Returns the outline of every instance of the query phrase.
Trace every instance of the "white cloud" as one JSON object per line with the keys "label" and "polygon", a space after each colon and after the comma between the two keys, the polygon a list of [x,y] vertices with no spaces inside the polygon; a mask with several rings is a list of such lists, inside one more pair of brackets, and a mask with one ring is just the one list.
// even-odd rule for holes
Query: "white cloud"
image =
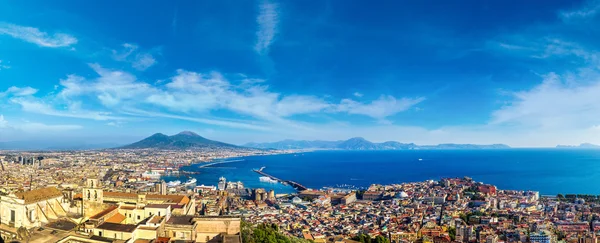
{"label": "white cloud", "polygon": [[157,61],[153,55],[149,52],[141,51],[138,45],[133,44],[129,43],[125,43],[122,45],[123,49],[119,51],[115,50],[112,50],[112,56],[114,60],[131,63],[132,67],[138,70],[143,71],[149,68],[157,63]]}
{"label": "white cloud", "polygon": [[395,97],[382,95],[376,100],[374,100],[369,103],[362,103],[349,99],[344,99],[337,108],[338,111],[345,112],[352,114],[364,115],[383,120],[384,119],[390,116],[406,110],[415,105],[425,100],[426,99],[421,97],[415,98],[406,98],[396,99]]}
{"label": "white cloud", "polygon": [[600,10],[600,1],[596,0],[588,0],[582,7],[572,10],[565,11],[561,11],[559,15],[562,20],[566,22],[577,20],[582,20],[591,18],[597,15]]}
{"label": "white cloud", "polygon": [[42,47],[49,47],[53,48],[70,46],[75,44],[79,41],[76,38],[68,34],[62,33],[58,33],[50,34],[43,32],[38,29],[33,27],[21,26],[4,22],[0,22],[0,34],[3,34],[35,44]]}
{"label": "white cloud", "polygon": [[[543,129],[586,129],[594,126],[600,123],[600,81],[600,74],[597,73],[588,80],[584,79],[583,76],[560,75],[551,73],[543,76],[543,82],[532,89],[513,93],[514,99],[500,109],[494,112],[492,116],[491,124],[512,124],[521,125]],[[573,77],[578,80],[572,80]]]}
{"label": "white cloud", "polygon": [[272,43],[273,42],[278,31],[279,15],[278,4],[269,2],[266,0],[259,5],[259,13],[256,19],[258,25],[256,33],[256,43],[254,48],[256,52],[260,54],[264,54],[268,53],[269,48]]}
{"label": "white cloud", "polygon": [[121,120],[125,118],[110,115],[112,114],[108,112],[93,111],[85,110],[80,108],[80,102],[74,102],[66,109],[56,109],[51,105],[37,99],[13,98],[9,100],[15,104],[19,105],[23,111],[28,112],[46,115],[62,117],[77,118],[83,119],[104,120]]}
{"label": "white cloud", "polygon": [[4,60],[0,60],[0,70],[6,69],[10,69],[12,67],[10,66],[4,62],[2,61]]}
{"label": "white cloud", "polygon": [[201,117],[179,115],[157,112],[146,111],[137,109],[129,109],[124,113],[139,116],[161,118],[166,118],[180,120],[195,122],[204,124],[213,125],[232,128],[245,129],[261,131],[268,131],[272,129],[264,125],[258,124],[254,124],[247,122],[236,121],[232,121],[221,119]]}
{"label": "white cloud", "polygon": [[10,132],[11,130],[14,131],[25,132],[30,133],[53,132],[57,132],[73,130],[84,128],[79,125],[50,125],[42,123],[36,122],[24,121],[17,123],[11,124],[5,119],[3,115],[0,115],[0,131],[4,130]]}
{"label": "white cloud", "polygon": [[0,129],[3,128],[9,127],[8,126],[8,121],[5,120],[3,115],[0,115]]}
{"label": "white cloud", "polygon": [[[318,96],[297,94],[287,95],[272,91],[264,80],[250,79],[242,75],[234,75],[227,77],[218,72],[202,73],[178,70],[174,76],[155,86],[139,80],[133,75],[123,71],[107,69],[97,64],[90,64],[91,68],[97,73],[97,77],[88,79],[75,75],[70,75],[60,81],[60,85],[51,95],[40,98],[30,96],[10,98],[11,103],[20,106],[23,111],[53,116],[105,121],[110,125],[126,119],[165,118],[191,121],[211,125],[249,130],[270,131],[276,130],[284,132],[291,129],[315,132],[310,124],[294,120],[297,115],[328,113],[345,113],[370,116],[381,121],[387,117],[406,110],[413,105],[421,102],[423,98],[410,99],[406,98],[397,99],[392,96],[382,96],[376,100],[365,103],[344,99],[338,103]],[[230,119],[212,116],[225,111]],[[110,111],[100,111],[98,106]]]}
{"label": "white cloud", "polygon": [[24,131],[32,133],[43,132],[61,132],[82,129],[83,127],[84,126],[76,125],[50,125],[42,123],[34,122],[24,122],[17,126],[16,128]]}
{"label": "white cloud", "polygon": [[136,55],[135,59],[132,64],[132,65],[135,69],[143,71],[154,65],[157,61],[155,59],[151,54],[147,53],[140,53]]}
{"label": "white cloud", "polygon": [[359,98],[364,96],[363,95],[363,94],[359,92],[357,92],[353,93],[354,96]]}
{"label": "white cloud", "polygon": [[28,86],[26,87],[21,87],[11,86],[4,92],[0,92],[0,97],[9,96],[28,96],[36,94],[38,91],[38,90]]}

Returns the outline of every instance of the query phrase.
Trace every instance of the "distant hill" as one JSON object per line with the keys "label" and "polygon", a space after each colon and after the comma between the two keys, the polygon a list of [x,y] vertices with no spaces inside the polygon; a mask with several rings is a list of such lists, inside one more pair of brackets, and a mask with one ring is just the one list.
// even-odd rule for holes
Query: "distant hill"
{"label": "distant hill", "polygon": [[237,149],[242,148],[235,145],[225,143],[207,139],[195,133],[189,131],[186,131],[170,136],[161,133],[157,133],[140,141],[124,146],[115,149],[148,149],[171,150],[182,150],[205,149]]}
{"label": "distant hill", "polygon": [[389,141],[381,143],[374,143],[360,137],[356,137],[343,141],[316,141],[294,140],[286,140],[270,143],[248,143],[243,146],[264,149],[327,149],[350,150],[397,150],[420,149],[504,149],[511,148],[507,145],[501,144],[484,145],[466,144],[451,144],[429,145],[417,145],[413,143],[402,143],[394,141]]}
{"label": "distant hill", "polygon": [[556,148],[565,148],[582,149],[600,149],[600,145],[590,144],[592,143],[582,143],[582,144],[574,146],[570,145],[557,145]]}

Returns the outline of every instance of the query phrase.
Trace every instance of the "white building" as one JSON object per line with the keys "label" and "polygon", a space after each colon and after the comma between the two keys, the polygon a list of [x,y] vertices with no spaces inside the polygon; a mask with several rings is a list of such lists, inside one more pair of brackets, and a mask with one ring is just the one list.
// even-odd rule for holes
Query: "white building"
{"label": "white building", "polygon": [[28,229],[40,226],[53,220],[66,216],[67,212],[65,208],[68,204],[63,205],[63,193],[58,189],[54,187],[43,188],[14,194],[10,194],[6,196],[0,196],[0,223],[16,228],[24,227]]}

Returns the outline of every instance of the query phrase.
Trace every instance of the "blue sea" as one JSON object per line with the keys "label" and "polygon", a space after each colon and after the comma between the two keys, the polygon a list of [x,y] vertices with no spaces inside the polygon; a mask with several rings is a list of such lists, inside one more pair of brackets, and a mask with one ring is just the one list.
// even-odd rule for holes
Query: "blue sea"
{"label": "blue sea", "polygon": [[[287,193],[294,192],[293,188],[280,184],[273,184],[259,181],[260,176],[251,170],[265,167],[264,172],[285,180],[292,180],[311,188],[335,187],[344,184],[366,187],[373,183],[384,184],[436,180],[443,178],[468,176],[478,181],[495,185],[500,189],[535,190],[544,195],[555,195],[559,193],[600,194],[600,150],[558,149],[508,149],[504,150],[414,150],[392,151],[321,151],[292,154],[243,157],[242,161],[220,164],[198,169],[200,163],[182,168],[188,171],[197,171],[201,173],[193,176],[198,180],[197,184],[216,185],[219,177],[223,176],[229,181],[242,181],[246,187],[274,189],[276,193]],[[166,177],[167,181],[176,179],[185,180],[185,178]]]}

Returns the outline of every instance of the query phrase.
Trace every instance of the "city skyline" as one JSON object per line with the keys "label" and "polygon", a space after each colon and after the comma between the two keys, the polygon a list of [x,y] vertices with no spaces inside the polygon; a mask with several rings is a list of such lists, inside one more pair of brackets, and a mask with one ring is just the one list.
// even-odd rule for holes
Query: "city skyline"
{"label": "city skyline", "polygon": [[358,2],[324,1],[303,2],[279,1],[157,3],[148,5],[141,2],[35,2],[0,2],[0,81],[0,142],[62,139],[66,142],[89,141],[126,144],[159,132],[170,134],[191,130],[207,138],[235,144],[251,142],[271,142],[286,139],[309,140],[341,140],[360,136],[375,142],[394,141],[422,144],[457,143],[492,144],[501,143],[516,147],[553,147],[559,144],[600,143],[600,88],[597,31],[599,1],[548,1],[543,4],[496,2],[473,1],[441,4],[383,2],[366,6]]}

